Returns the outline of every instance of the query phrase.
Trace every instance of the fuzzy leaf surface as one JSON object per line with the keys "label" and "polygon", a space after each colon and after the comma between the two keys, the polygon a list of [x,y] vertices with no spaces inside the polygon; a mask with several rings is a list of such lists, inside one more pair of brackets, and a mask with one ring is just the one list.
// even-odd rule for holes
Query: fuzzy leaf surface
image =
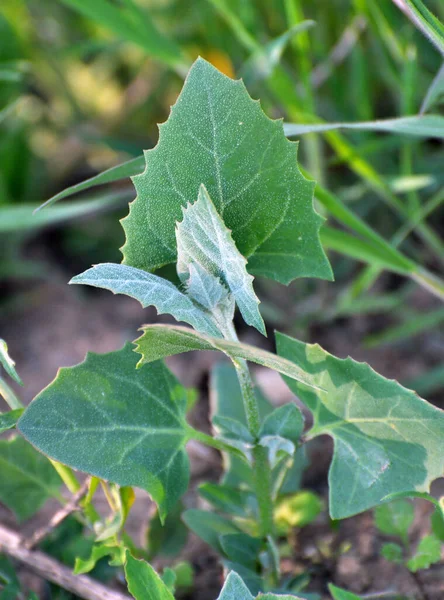
{"label": "fuzzy leaf surface", "polygon": [[313,413],[314,421],[309,437],[327,434],[334,438],[335,448],[329,474],[330,496],[330,515],[336,519],[345,518],[380,504],[388,495],[403,492],[428,491],[432,481],[444,473],[444,456],[442,452],[444,441],[444,412],[434,407],[418,397],[414,392],[403,387],[395,381],[384,378],[367,365],[348,358],[344,360],[334,357],[317,345],[306,344],[277,333],[277,344],[278,354],[294,361],[314,377],[316,381],[325,391],[315,392],[296,382],[286,379],[288,385]]}
{"label": "fuzzy leaf surface", "polygon": [[232,570],[228,576],[226,580],[219,596],[217,600],[254,600],[254,598],[240,576]]}
{"label": "fuzzy leaf surface", "polygon": [[200,185],[197,201],[183,209],[183,220],[177,224],[176,229],[177,253],[177,271],[182,283],[187,284],[191,276],[190,267],[194,265],[203,269],[222,282],[229,289],[235,300],[246,323],[253,326],[265,335],[265,326],[258,309],[259,301],[253,289],[253,276],[249,275],[246,268],[247,261],[238,250],[228,229],[216,209],[204,185]]}
{"label": "fuzzy leaf surface", "polygon": [[198,330],[220,337],[220,332],[207,312],[198,307],[188,296],[180,291],[174,284],[163,278],[139,269],[120,264],[104,263],[95,266],[71,279],[70,284],[82,284],[110,290],[115,294],[125,294],[139,301],[143,307],[155,306],[159,314],[170,314],[179,321],[186,322]]}
{"label": "fuzzy leaf surface", "polygon": [[15,381],[21,385],[23,384],[15,368],[15,363],[10,356],[8,351],[8,347],[6,341],[0,338],[0,364],[5,370],[8,375]]}
{"label": "fuzzy leaf surface", "polygon": [[33,448],[21,436],[15,436],[9,439],[0,440],[0,471],[1,475],[0,496],[0,501],[13,511],[19,520],[24,520],[36,513],[39,509],[49,498],[58,496],[62,482],[59,476],[48,460]]}
{"label": "fuzzy leaf surface", "polygon": [[303,382],[309,386],[319,387],[312,375],[307,373],[289,360],[275,355],[259,348],[239,342],[205,336],[185,327],[164,325],[145,325],[142,329],[145,333],[135,341],[136,351],[142,355],[138,366],[177,354],[197,350],[206,350],[221,351],[232,359],[241,358],[275,370],[289,377]]}
{"label": "fuzzy leaf surface", "polygon": [[133,179],[138,197],[130,206],[130,214],[122,221],[127,240],[122,250],[125,264],[150,271],[176,261],[175,223],[181,219],[181,208],[196,198],[201,184],[205,185],[223,221],[231,231],[238,250],[248,260],[249,272],[287,283],[298,277],[309,276],[331,279],[332,273],[319,241],[319,229],[323,219],[313,210],[313,183],[303,179],[297,164],[297,146],[286,139],[281,121],[273,121],[266,117],[259,104],[251,99],[241,81],[233,81],[202,59],[198,59],[191,68],[181,93],[166,122],[159,129],[159,142],[155,148],[145,153],[146,170]]}
{"label": "fuzzy leaf surface", "polygon": [[100,355],[89,353],[84,362],[74,367],[60,369],[56,379],[36,397],[19,420],[18,427],[25,437],[42,452],[66,465],[116,483],[121,486],[136,486],[147,490],[159,506],[162,519],[187,488],[189,476],[189,462],[183,447],[189,438],[185,417],[186,393],[163,363],[158,362],[136,370],[137,357],[128,343],[122,350]]}

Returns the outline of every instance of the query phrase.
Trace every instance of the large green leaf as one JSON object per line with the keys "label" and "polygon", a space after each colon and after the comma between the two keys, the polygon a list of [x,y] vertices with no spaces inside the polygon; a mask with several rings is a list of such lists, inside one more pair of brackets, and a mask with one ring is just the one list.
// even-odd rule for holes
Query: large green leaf
{"label": "large green leaf", "polygon": [[128,589],[132,596],[137,600],[174,600],[173,596],[166,585],[150,565],[144,561],[133,558],[128,550],[126,551],[125,575],[128,585]]}
{"label": "large green leaf", "polygon": [[185,422],[186,392],[162,362],[158,362],[136,370],[137,357],[128,343],[123,349],[103,355],[88,354],[84,362],[74,367],[61,369],[53,382],[35,398],[19,421],[18,428],[31,443],[47,455],[67,465],[121,485],[133,485],[146,489],[159,506],[161,517],[175,504],[188,485],[189,465],[184,446],[190,436],[189,428]]}
{"label": "large green leaf", "polygon": [[125,265],[108,263],[104,263],[95,266],[70,280],[71,284],[83,284],[110,290],[115,294],[125,294],[139,301],[143,307],[155,306],[160,314],[167,313],[172,315],[179,321],[187,322],[198,330],[217,336],[221,335],[208,312],[198,307],[191,298],[179,290],[174,284],[163,278],[139,269]]}
{"label": "large green leaf", "polygon": [[315,383],[316,377],[300,368],[295,363],[256,347],[245,344],[240,342],[206,336],[185,327],[155,324],[156,325],[145,325],[142,329],[145,333],[135,341],[136,351],[142,355],[138,366],[177,354],[197,350],[210,350],[223,352],[232,359],[241,358],[275,370],[289,377],[304,382],[307,386],[322,387]]}
{"label": "large green leaf", "polygon": [[285,139],[281,121],[273,121],[266,117],[259,104],[251,99],[241,81],[232,81],[202,59],[198,59],[191,68],[178,101],[173,107],[168,121],[160,127],[159,143],[153,150],[146,152],[146,170],[134,180],[138,198],[131,204],[130,214],[122,221],[127,236],[123,251],[125,264],[150,271],[176,260],[175,223],[181,218],[181,208],[196,198],[200,185],[204,184],[225,224],[230,228],[239,251],[247,258],[249,272],[288,283],[298,276],[332,277],[331,270],[319,241],[319,230],[322,220],[312,207],[313,183],[306,181],[299,171],[296,159],[297,146]]}
{"label": "large green leaf", "polygon": [[60,478],[48,460],[33,448],[21,436],[16,436],[7,440],[0,440],[0,470],[1,474],[0,501],[10,508],[20,521],[30,517],[51,497],[59,497],[59,491],[62,483]]}
{"label": "large green leaf", "polygon": [[330,512],[333,518],[344,518],[380,504],[388,495],[403,492],[427,491],[432,481],[444,474],[444,412],[432,406],[393,380],[388,380],[375,372],[367,364],[355,362],[351,358],[339,359],[326,352],[318,345],[309,345],[278,333],[277,344],[278,354],[294,361],[317,381],[326,390],[316,393],[305,386],[286,378],[287,383],[313,413],[315,423],[307,436],[311,438],[323,434],[331,435],[336,443],[329,475],[330,493]]}
{"label": "large green leaf", "polygon": [[[265,326],[258,309],[259,301],[253,289],[253,277],[249,275],[246,268],[247,262],[235,245],[231,233],[218,213],[204,185],[200,185],[197,201],[183,209],[183,220],[176,225],[177,256],[177,270],[179,277],[184,284],[192,284],[193,274],[192,267],[198,267],[219,280],[229,289],[235,300],[245,321],[258,329],[261,333],[265,334]],[[199,291],[205,287],[205,281],[203,286],[198,286]]]}

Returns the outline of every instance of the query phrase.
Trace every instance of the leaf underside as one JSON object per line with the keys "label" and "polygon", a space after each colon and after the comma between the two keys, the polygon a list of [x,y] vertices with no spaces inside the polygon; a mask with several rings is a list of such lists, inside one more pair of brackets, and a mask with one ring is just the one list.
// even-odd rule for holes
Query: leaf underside
{"label": "leaf underside", "polygon": [[302,176],[296,163],[297,145],[286,139],[281,121],[273,121],[266,117],[259,104],[251,99],[241,81],[232,81],[202,59],[198,59],[190,70],[182,91],[166,122],[159,127],[159,142],[155,148],[145,153],[147,169],[133,179],[138,197],[130,206],[130,213],[122,222],[127,240],[122,249],[125,264],[149,271],[176,261],[175,223],[181,219],[181,208],[197,197],[200,185],[204,184],[225,224],[231,231],[238,249],[248,260],[248,269],[253,274],[265,276],[287,284],[297,277],[310,276],[331,279],[333,274],[319,241],[319,229],[323,220],[313,209],[313,184]]}
{"label": "leaf underside", "polygon": [[54,459],[72,467],[123,486],[133,485],[147,490],[159,506],[161,517],[165,515],[187,488],[189,476],[189,462],[184,447],[188,437],[184,415],[186,407],[186,393],[163,363],[157,362],[136,370],[137,357],[128,343],[122,350],[101,355],[89,353],[84,362],[74,367],[60,369],[56,379],[36,397],[18,422],[18,427],[24,436],[37,448]]}
{"label": "leaf underside", "polygon": [[95,266],[71,279],[70,284],[82,284],[110,290],[115,294],[125,294],[139,301],[143,307],[155,306],[159,314],[171,314],[175,319],[188,323],[198,330],[205,332],[211,335],[220,336],[220,332],[206,311],[200,308],[185,294],[180,291],[174,284],[163,278],[133,267],[120,264],[104,263]]}
{"label": "leaf underside", "polygon": [[138,366],[170,356],[195,350],[210,350],[223,352],[233,360],[241,358],[275,370],[292,378],[302,381],[308,386],[318,387],[314,377],[299,367],[295,363],[256,347],[245,344],[240,342],[206,336],[187,328],[178,326],[158,324],[146,325],[142,327],[144,334],[135,341],[136,349],[142,356]]}
{"label": "leaf underside", "polygon": [[286,382],[313,413],[314,424],[308,435],[312,437],[323,434],[331,435],[336,443],[329,475],[331,517],[336,519],[348,517],[379,504],[390,494],[402,492],[428,491],[432,481],[444,473],[444,412],[434,407],[394,381],[384,378],[364,363],[359,363],[351,359],[339,359],[326,352],[318,345],[305,344],[282,334],[277,334],[277,344],[278,354],[294,361],[311,375],[325,391],[314,392],[305,386],[286,378]]}

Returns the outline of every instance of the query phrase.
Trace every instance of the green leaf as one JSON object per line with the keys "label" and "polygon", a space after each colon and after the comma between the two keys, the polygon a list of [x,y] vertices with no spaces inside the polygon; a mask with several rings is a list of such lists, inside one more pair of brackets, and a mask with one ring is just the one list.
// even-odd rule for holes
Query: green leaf
{"label": "green leaf", "polygon": [[304,382],[307,386],[323,387],[313,382],[317,379],[315,375],[308,374],[290,361],[263,350],[240,342],[208,337],[190,329],[178,326],[160,325],[145,325],[142,329],[145,333],[135,341],[136,351],[142,355],[138,366],[177,354],[197,350],[210,350],[223,352],[232,359],[242,358],[275,370],[289,377]]}
{"label": "green leaf", "polygon": [[169,313],[179,321],[188,323],[200,331],[206,332],[212,335],[221,336],[220,332],[212,320],[210,314],[197,306],[190,297],[178,290],[174,284],[163,278],[139,269],[120,264],[104,263],[95,266],[81,274],[71,279],[70,284],[83,284],[110,290],[115,294],[125,294],[139,301],[143,307],[155,306],[159,314]]}
{"label": "green leaf", "polygon": [[126,0],[121,7],[107,0],[94,0],[94,2],[86,2],[82,0],[61,0],[66,4],[93,21],[109,29],[125,41],[133,42],[144,49],[147,54],[164,62],[168,65],[179,66],[183,63],[182,53],[179,46],[159,32],[151,19],[148,11],[142,11],[130,0]]}
{"label": "green leaf", "polygon": [[441,551],[442,543],[435,535],[428,535],[421,539],[415,554],[407,563],[407,567],[410,571],[415,572],[422,569],[427,569],[433,564],[439,562],[441,559]]}
{"label": "green leaf", "polygon": [[361,600],[360,596],[342,589],[332,584],[328,584],[328,588],[332,596],[333,600]]}
{"label": "green leaf", "polygon": [[267,415],[262,423],[259,434],[259,439],[263,436],[280,436],[292,441],[294,444],[298,444],[301,435],[304,427],[304,419],[302,414],[298,407],[293,403],[289,403],[277,408]]}
{"label": "green leaf", "polygon": [[228,534],[238,534],[242,531],[230,520],[217,514],[202,510],[195,509],[191,509],[184,512],[182,517],[189,529],[190,529],[210,546],[223,555],[223,549],[220,540],[220,536]]}
{"label": "green leaf", "polygon": [[137,600],[174,600],[173,596],[166,585],[150,565],[144,561],[133,558],[127,549],[126,555],[125,572],[129,592]]}
{"label": "green leaf", "polygon": [[[232,293],[246,323],[253,326],[265,335],[265,326],[258,309],[259,301],[253,289],[253,277],[248,274],[246,267],[247,261],[238,250],[231,235],[217,211],[204,185],[200,185],[198,199],[194,204],[189,204],[183,209],[183,220],[177,223],[176,230],[177,254],[177,271],[182,283],[188,284],[191,275],[190,266],[199,267],[220,280]],[[203,304],[207,308],[216,308],[214,306]],[[188,289],[189,295],[193,288]]]}
{"label": "green leaf", "polygon": [[444,55],[444,26],[438,19],[424,4],[421,0],[395,0],[398,6],[421,32],[427,37],[432,44]]}
{"label": "green leaf", "polygon": [[241,517],[248,517],[251,509],[256,503],[253,493],[244,490],[238,489],[234,487],[222,484],[216,484],[207,482],[200,485],[198,489],[199,495],[217,509],[225,513]]}
{"label": "green leaf", "polygon": [[408,535],[409,529],[413,522],[414,518],[414,507],[412,503],[406,500],[400,499],[377,507],[374,514],[375,518],[375,525],[382,533],[399,537],[406,545],[408,541]]}
{"label": "green leaf", "polygon": [[76,202],[63,204],[54,208],[50,211],[33,214],[39,205],[33,204],[22,204],[15,206],[6,206],[0,208],[0,233],[11,233],[36,230],[46,227],[53,226],[66,221],[72,219],[96,213],[101,210],[115,206],[122,203],[123,195],[116,192],[99,195],[95,198],[85,199]]}
{"label": "green leaf", "polygon": [[439,70],[428,89],[423,101],[420,110],[421,115],[426,112],[433,106],[439,102],[444,94],[444,61]]}
{"label": "green leaf", "polygon": [[0,600],[15,600],[20,597],[20,582],[13,566],[8,558],[4,555],[0,555]]}
{"label": "green leaf", "polygon": [[185,420],[186,393],[163,363],[158,362],[140,369],[135,369],[137,358],[128,343],[122,350],[101,355],[90,353],[82,363],[74,367],[60,369],[56,379],[36,397],[19,421],[18,427],[25,437],[42,452],[67,465],[124,486],[136,486],[147,490],[158,505],[162,520],[187,488],[189,477],[189,462],[183,447],[190,437],[190,429]]}
{"label": "green leaf", "polygon": [[148,529],[147,540],[149,559],[162,556],[171,557],[175,556],[181,551],[187,540],[188,532],[181,519],[181,515],[183,508],[182,503],[180,502],[170,510],[163,523],[162,522],[158,513],[150,520]]}
{"label": "green leaf", "polygon": [[15,427],[17,422],[24,410],[20,408],[6,412],[7,413],[0,414],[0,433]]}
{"label": "green leaf", "polygon": [[182,207],[197,197],[200,186],[204,184],[226,226],[232,230],[233,238],[240,253],[247,258],[249,273],[271,278],[287,284],[297,277],[312,276],[331,279],[332,273],[319,241],[319,230],[322,218],[314,212],[312,199],[313,183],[306,181],[299,171],[296,159],[297,146],[288,141],[283,134],[282,122],[267,119],[258,103],[251,100],[241,81],[232,81],[202,59],[198,59],[191,68],[178,101],[173,107],[168,121],[160,127],[159,144],[152,150],[145,153],[147,167],[143,174],[133,178],[138,196],[131,206],[129,215],[122,222],[127,237],[123,250],[125,264],[150,271],[176,261],[175,224],[180,218]]}
{"label": "green leaf", "polygon": [[24,385],[18,374],[15,368],[15,363],[9,355],[8,351],[8,347],[6,341],[0,338],[0,365],[2,365],[8,375],[16,382],[21,385]]}
{"label": "green leaf", "polygon": [[397,564],[402,564],[403,560],[403,551],[402,547],[398,544],[392,543],[384,543],[381,548],[380,554],[388,561]]}
{"label": "green leaf", "polygon": [[69,187],[48,199],[46,202],[36,208],[35,212],[47,207],[62,199],[97,186],[125,179],[141,173],[144,169],[145,161],[143,155],[110,168],[97,175],[82,182]]}
{"label": "green leaf", "polygon": [[422,115],[402,117],[390,119],[351,123],[326,123],[302,124],[284,123],[284,134],[290,137],[311,133],[323,132],[338,129],[371,130],[422,137],[444,139],[444,117],[439,115]]}
{"label": "green leaf", "polygon": [[233,571],[231,571],[228,576],[226,580],[219,596],[217,600],[254,600],[254,598],[245,584],[239,575]]}
{"label": "green leaf", "polygon": [[241,564],[250,569],[255,570],[257,566],[258,556],[262,546],[262,543],[260,539],[252,537],[244,533],[234,533],[230,534],[221,535],[219,539],[224,553],[231,561]]}
{"label": "green leaf", "polygon": [[274,512],[274,520],[280,535],[287,535],[292,528],[300,528],[314,521],[323,509],[323,505],[322,501],[318,495],[308,490],[302,490],[288,496],[282,497],[277,503]]}
{"label": "green leaf", "polygon": [[444,542],[444,513],[443,509],[439,506],[440,507],[436,507],[431,517],[432,530],[435,536],[442,542]]}
{"label": "green leaf", "polygon": [[306,405],[314,415],[314,423],[308,438],[323,434],[331,435],[336,443],[329,475],[330,493],[330,515],[336,519],[345,518],[382,503],[388,495],[401,492],[428,491],[431,482],[442,475],[444,468],[444,456],[440,449],[444,442],[444,413],[421,399],[413,392],[404,388],[395,381],[385,379],[370,368],[367,364],[355,362],[350,358],[344,360],[336,358],[317,345],[306,344],[277,333],[278,354],[295,361],[302,369],[311,374],[326,391],[316,393],[302,385],[286,379],[288,385]]}
{"label": "green leaf", "polygon": [[28,518],[35,514],[50,497],[60,497],[59,491],[62,483],[60,478],[48,460],[33,448],[19,435],[6,440],[0,440],[0,471],[2,475],[2,483],[0,487],[0,501],[8,507],[20,521]]}
{"label": "green leaf", "polygon": [[94,544],[92,548],[89,556],[85,559],[78,557],[76,557],[74,569],[73,573],[77,575],[91,572],[95,567],[98,561],[105,557],[109,557],[114,565],[123,564],[124,560],[124,549],[120,546],[113,543],[102,543],[100,544]]}

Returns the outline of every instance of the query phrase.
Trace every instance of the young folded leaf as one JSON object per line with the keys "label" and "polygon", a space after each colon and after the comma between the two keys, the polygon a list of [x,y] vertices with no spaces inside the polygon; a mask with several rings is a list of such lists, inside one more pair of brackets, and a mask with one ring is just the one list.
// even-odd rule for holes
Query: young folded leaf
{"label": "young folded leaf", "polygon": [[73,367],[60,369],[55,380],[36,397],[19,420],[18,427],[24,436],[38,449],[56,460],[72,467],[124,486],[137,486],[147,490],[158,505],[162,519],[187,488],[189,477],[189,463],[184,447],[190,436],[185,420],[186,392],[162,362],[158,362],[136,370],[137,357],[128,343],[122,350],[100,355],[89,353],[83,363]]}
{"label": "young folded leaf", "polygon": [[71,279],[70,284],[82,284],[110,290],[115,294],[125,294],[139,301],[144,308],[148,306],[155,306],[159,314],[170,314],[179,321],[186,322],[198,330],[219,337],[221,333],[212,319],[210,314],[200,308],[185,294],[176,288],[174,284],[163,278],[126,265],[109,263],[104,263],[95,266]]}
{"label": "young folded leaf", "polygon": [[240,342],[205,336],[185,327],[164,325],[145,325],[142,329],[145,333],[135,341],[136,351],[142,355],[138,366],[170,356],[195,350],[211,350],[223,352],[233,360],[239,358],[247,360],[275,370],[289,377],[302,382],[308,386],[322,389],[315,376],[306,371],[287,359],[277,356],[259,348],[245,344]]}
{"label": "young folded leaf", "polygon": [[159,128],[159,142],[155,148],[145,153],[147,169],[133,179],[138,197],[130,206],[130,213],[122,222],[127,238],[122,250],[125,264],[149,271],[176,261],[175,223],[180,220],[182,207],[196,199],[200,186],[204,184],[225,224],[230,229],[239,252],[248,259],[249,272],[271,278],[286,284],[298,277],[309,276],[332,279],[332,272],[319,240],[319,229],[323,220],[313,209],[313,183],[306,180],[300,173],[297,162],[297,145],[286,139],[281,121],[272,121],[264,114],[259,104],[251,99],[241,81],[233,81],[202,59],[198,59],[190,70],[182,91],[170,114],[168,121]]}
{"label": "young folded leaf", "polygon": [[[247,324],[253,326],[265,335],[265,326],[258,309],[259,301],[253,289],[253,276],[248,274],[246,267],[247,261],[238,250],[229,230],[218,213],[204,185],[200,185],[198,199],[194,204],[189,204],[183,209],[183,220],[177,223],[176,230],[177,252],[177,270],[179,277],[183,283],[187,284],[190,278],[190,266],[194,265],[203,269],[221,281],[232,293],[243,317]],[[189,293],[193,290],[189,288]]]}
{"label": "young folded leaf", "polygon": [[312,437],[324,434],[331,435],[336,443],[329,475],[330,493],[330,515],[336,519],[345,518],[380,504],[388,495],[403,492],[428,491],[432,481],[444,474],[444,412],[422,400],[414,392],[403,387],[395,381],[386,379],[377,373],[367,364],[356,362],[350,358],[344,360],[334,357],[317,345],[306,344],[284,335],[277,333],[277,346],[278,354],[299,364],[325,391],[315,393],[300,383],[286,379],[288,385],[314,414],[314,424],[307,436]]}

